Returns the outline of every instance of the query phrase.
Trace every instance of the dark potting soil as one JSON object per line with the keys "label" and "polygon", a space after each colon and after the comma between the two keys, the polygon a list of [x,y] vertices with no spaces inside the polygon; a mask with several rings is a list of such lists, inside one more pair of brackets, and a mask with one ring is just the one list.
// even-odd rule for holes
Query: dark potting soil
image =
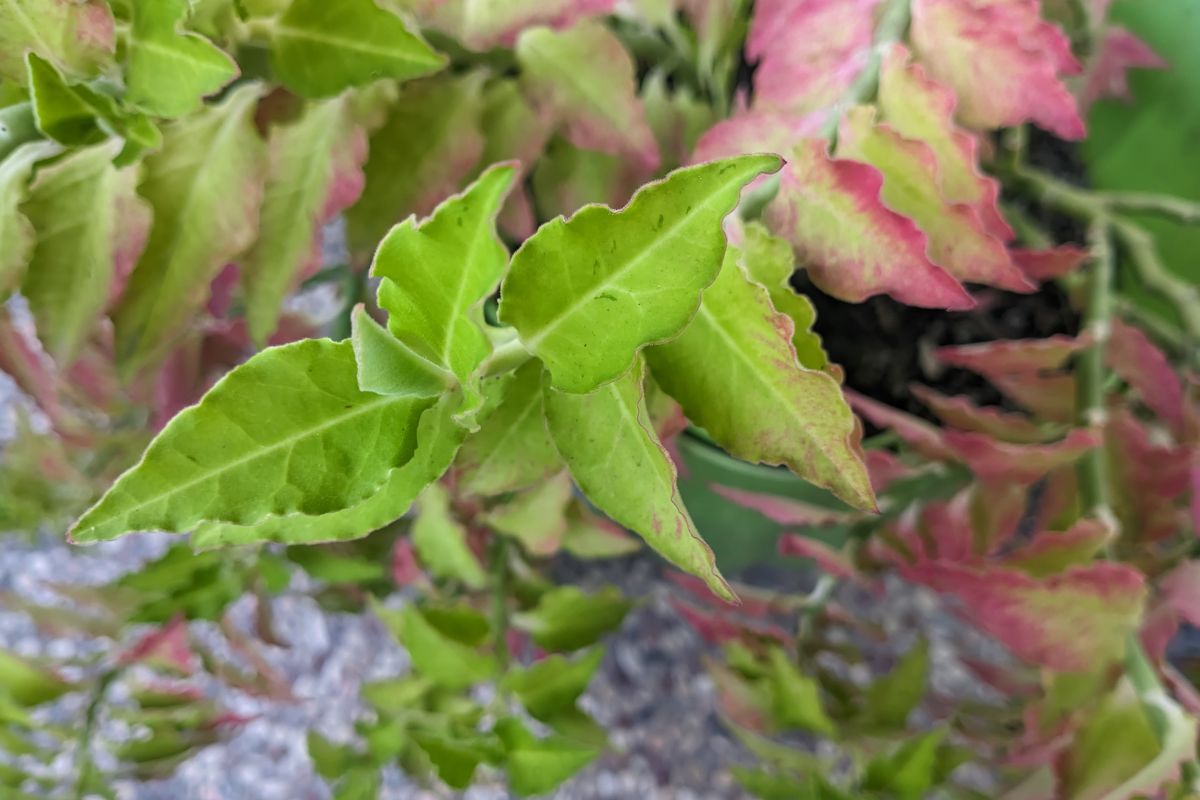
{"label": "dark potting soil", "polygon": [[[831,360],[845,368],[847,386],[876,400],[931,420],[936,420],[908,389],[916,381],[949,395],[966,395],[979,404],[1013,408],[1001,394],[982,378],[966,370],[940,367],[932,353],[939,346],[969,344],[1001,339],[1042,338],[1056,334],[1076,334],[1080,318],[1061,289],[1053,283],[1046,283],[1033,293],[1019,294],[983,287],[973,287],[978,306],[964,313],[911,307],[880,295],[862,303],[846,303],[821,292],[801,270],[793,276],[793,286],[812,300],[817,312],[816,331],[820,334]],[[1086,184],[1086,175],[1076,146],[1031,128],[1028,155],[1029,164],[1075,184]],[[1082,243],[1084,231],[1076,221],[1007,196],[1005,200],[1021,207],[1060,243]],[[878,432],[868,425],[867,434]]]}

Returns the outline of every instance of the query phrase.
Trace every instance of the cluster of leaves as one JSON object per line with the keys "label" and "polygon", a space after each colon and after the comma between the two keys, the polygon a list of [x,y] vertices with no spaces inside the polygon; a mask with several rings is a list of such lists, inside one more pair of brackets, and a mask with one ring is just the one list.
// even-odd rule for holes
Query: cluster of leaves
{"label": "cluster of leaves", "polygon": [[[638,546],[597,509],[724,600],[736,599],[679,496],[670,438],[691,422],[735,459],[786,467],[848,503],[843,513],[731,493],[786,525],[843,524],[855,533],[850,553],[789,536],[782,545],[842,578],[868,583],[885,570],[958,598],[965,612],[1025,664],[1000,683],[1026,708],[1019,748],[1006,747],[1004,728],[952,723],[899,743],[926,679],[920,648],[866,692],[810,670],[813,654],[838,648],[819,596],[802,603],[801,636],[686,611],[731,645],[717,673],[734,721],[768,768],[741,775],[762,796],[920,796],[951,781],[964,741],[988,741],[1025,782],[1017,796],[1128,797],[1160,791],[1194,756],[1193,688],[1164,661],[1165,641],[1188,613],[1198,419],[1188,385],[1142,332],[1111,317],[1110,270],[1126,262],[1178,309],[1184,343],[1198,336],[1188,290],[1156,268],[1153,240],[1121,212],[1177,208],[1156,198],[1092,195],[1024,168],[1018,135],[993,142],[989,130],[1033,123],[1067,140],[1085,136],[1080,106],[1122,89],[1125,68],[1162,65],[1131,34],[1105,25],[1105,3],[1020,0],[679,0],[512,2],[173,0],[158,2],[12,0],[0,24],[0,231],[0,290],[24,296],[36,330],[12,315],[0,321],[2,366],[34,400],[53,435],[25,435],[5,452],[3,524],[31,524],[84,505],[158,432],[143,455],[71,528],[80,544],[153,529],[189,535],[199,555],[171,551],[192,577],[217,568],[232,598],[256,582],[261,568],[228,571],[229,545],[286,543],[291,558],[325,581],[380,587],[383,565],[310,547],[388,529],[393,578],[424,598],[399,610],[372,605],[413,657],[414,674],[367,687],[361,747],[310,738],[313,760],[341,797],[371,796],[384,763],[465,787],[481,763],[501,769],[520,794],[548,791],[596,756],[604,736],[575,704],[602,657],[594,642],[626,613],[620,596],[549,587],[533,567],[556,552],[612,556]],[[1079,337],[946,349],[943,362],[981,373],[1026,414],[916,389],[944,430],[845,392],[815,333],[813,306],[789,286],[798,265],[821,291],[851,302],[884,293],[906,304],[962,311],[980,302],[968,284],[1026,293],[1047,279],[1073,283],[1090,326]],[[985,166],[1036,201],[1094,223],[1092,248],[1054,244],[999,204],[1000,183]],[[344,340],[315,339],[315,323],[282,310],[292,290],[329,279],[342,283]],[[845,776],[760,737],[792,728],[840,739],[856,756]],[[318,273],[323,224],[344,216],[350,264]],[[902,439],[911,455],[864,451],[846,393],[862,418]],[[160,602],[194,620],[223,613],[206,590]],[[362,608],[362,594],[334,592],[323,599]],[[738,82],[744,59],[757,64],[750,86]],[[496,701],[480,703],[479,683],[495,684]],[[751,617],[775,613],[746,594]]]}

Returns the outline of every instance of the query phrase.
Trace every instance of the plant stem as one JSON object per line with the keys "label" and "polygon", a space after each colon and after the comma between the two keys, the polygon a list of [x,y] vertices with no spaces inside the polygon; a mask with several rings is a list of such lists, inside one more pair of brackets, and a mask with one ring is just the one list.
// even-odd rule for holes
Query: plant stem
{"label": "plant stem", "polygon": [[83,800],[87,795],[88,786],[94,765],[91,755],[91,742],[98,716],[99,710],[109,687],[122,672],[123,667],[113,667],[101,674],[98,678],[85,713],[85,719],[77,740],[77,777],[73,793],[77,800]]}
{"label": "plant stem", "polygon": [[533,357],[517,337],[511,339],[496,346],[491,355],[481,364],[482,377],[489,377],[501,374],[516,369]]}
{"label": "plant stem", "polygon": [[1130,196],[1092,193],[1020,164],[1010,164],[1008,175],[1040,201],[1061,211],[1092,222],[1103,221],[1111,228],[1111,233],[1129,257],[1130,264],[1146,286],[1168,300],[1175,309],[1192,344],[1200,341],[1200,290],[1169,272],[1159,257],[1151,235],[1133,222],[1113,217],[1122,207],[1121,202]]}
{"label": "plant stem", "polygon": [[508,559],[508,541],[501,533],[493,531],[490,546],[490,562],[489,569],[492,579],[492,616],[493,640],[495,655],[502,671],[507,670],[510,660],[507,638],[509,624],[507,596],[509,574]]}
{"label": "plant stem", "polygon": [[1109,208],[1129,212],[1143,212],[1169,217],[1186,224],[1200,223],[1200,204],[1169,195],[1137,192],[1103,192],[1097,194]]}
{"label": "plant stem", "polygon": [[[1093,258],[1087,278],[1087,301],[1084,331],[1091,336],[1091,344],[1078,356],[1077,383],[1077,422],[1084,427],[1101,427],[1105,421],[1104,388],[1106,370],[1104,357],[1111,329],[1113,262],[1110,225],[1105,218],[1094,220],[1089,236]],[[1084,514],[1094,516],[1107,524],[1115,524],[1115,519],[1107,501],[1107,465],[1103,448],[1096,448],[1082,456],[1078,467],[1080,490]]]}

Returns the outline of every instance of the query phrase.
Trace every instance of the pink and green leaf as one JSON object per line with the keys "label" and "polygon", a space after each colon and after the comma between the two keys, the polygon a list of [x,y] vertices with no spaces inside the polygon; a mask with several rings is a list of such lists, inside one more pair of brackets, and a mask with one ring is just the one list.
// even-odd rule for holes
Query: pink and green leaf
{"label": "pink and green leaf", "polygon": [[1041,580],[1019,571],[1003,568],[976,568],[955,564],[931,562],[903,569],[903,574],[910,580],[956,597],[966,617],[1007,647],[1023,661],[1058,671],[1085,671],[1123,658],[1127,639],[1139,626],[1146,593],[1145,578],[1133,568],[1122,564],[1100,563],[1074,568]]}
{"label": "pink and green leaf", "polygon": [[909,305],[962,310],[975,304],[958,280],[928,259],[928,239],[912,221],[887,207],[880,196],[884,181],[882,174],[870,165],[828,157],[824,141],[811,139],[802,141],[787,155],[789,159],[781,174],[780,194],[767,210],[771,229],[790,241],[815,284],[837,298],[855,303],[883,292]]}
{"label": "pink and green leaf", "polygon": [[949,202],[942,194],[939,184],[940,167],[933,149],[924,143],[903,137],[889,125],[876,123],[874,109],[860,105],[847,111],[840,123],[837,150],[838,157],[869,163],[885,176],[880,197],[887,207],[906,216],[918,225],[929,241],[927,252],[931,260],[960,281],[993,285],[1010,291],[1029,292],[1034,289],[1014,263],[1000,240],[988,232],[977,209],[970,205]]}

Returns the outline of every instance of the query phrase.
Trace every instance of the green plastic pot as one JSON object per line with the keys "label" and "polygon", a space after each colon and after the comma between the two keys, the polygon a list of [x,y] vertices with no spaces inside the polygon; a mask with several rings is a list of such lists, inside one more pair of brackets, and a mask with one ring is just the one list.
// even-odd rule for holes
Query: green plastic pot
{"label": "green plastic pot", "polygon": [[[833,510],[846,511],[850,508],[827,491],[808,483],[786,469],[747,463],[734,458],[712,443],[701,431],[688,429],[677,438],[679,453],[682,462],[679,479],[680,493],[700,533],[712,548],[719,568],[727,575],[733,575],[755,566],[782,563],[777,551],[779,535],[785,529],[753,509],[737,504],[714,491],[713,485],[782,497]],[[790,529],[836,547],[843,546],[851,532],[848,525],[815,528]],[[804,563],[799,560],[785,559],[799,567]]]}

